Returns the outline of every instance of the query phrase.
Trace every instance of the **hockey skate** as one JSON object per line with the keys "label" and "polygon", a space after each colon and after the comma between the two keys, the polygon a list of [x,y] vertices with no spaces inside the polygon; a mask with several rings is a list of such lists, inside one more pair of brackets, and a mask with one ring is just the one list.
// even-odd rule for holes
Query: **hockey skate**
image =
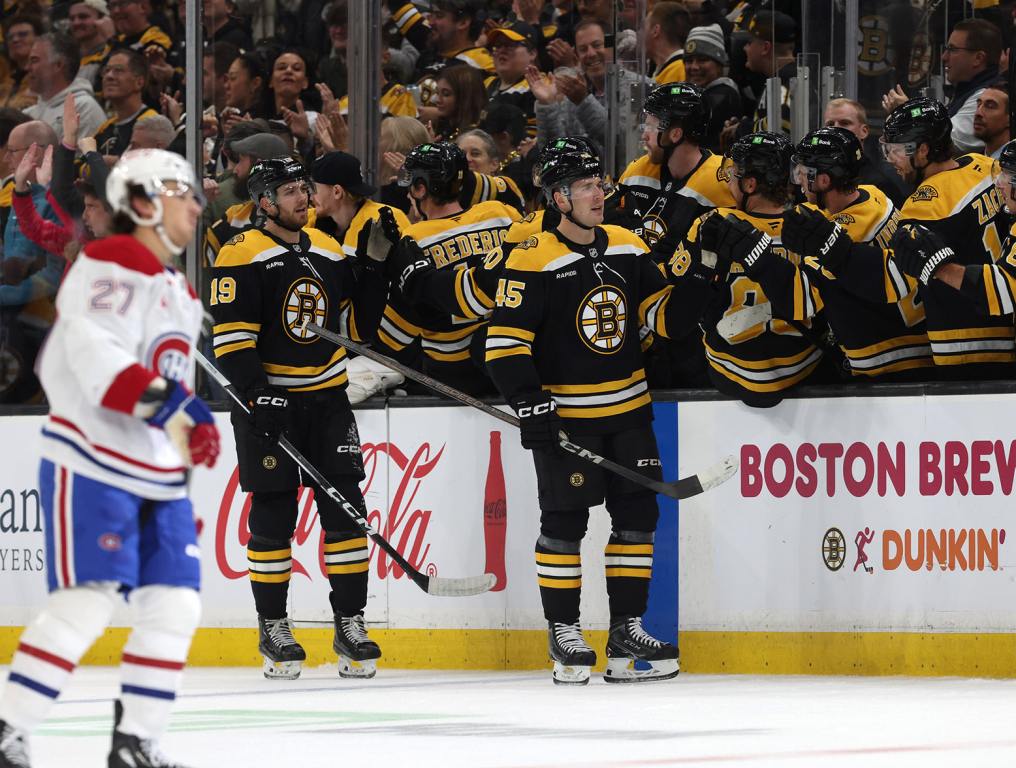
{"label": "hockey skate", "polygon": [[338,655],[338,671],[341,678],[373,678],[376,673],[376,660],[381,657],[381,651],[378,645],[367,636],[363,614],[359,614],[351,617],[344,617],[336,613],[334,618],[335,628],[333,649]]}
{"label": "hockey skate", "polygon": [[[658,640],[644,630],[640,616],[615,620],[611,622],[606,652],[608,658],[604,678],[607,683],[624,683],[671,679],[679,674],[679,652],[677,646]],[[636,668],[636,662],[644,662],[649,668]]]}
{"label": "hockey skate", "polygon": [[278,619],[266,619],[259,616],[259,650],[264,657],[263,672],[266,679],[296,679],[300,676],[303,662],[306,658],[306,653],[293,636],[289,617]]}
{"label": "hockey skate", "polygon": [[553,678],[554,684],[584,685],[589,682],[591,668],[596,662],[596,652],[585,642],[579,623],[571,624],[549,622],[549,654],[554,663]]}
{"label": "hockey skate", "polygon": [[30,768],[30,761],[27,740],[27,734],[23,731],[12,726],[4,720],[0,720],[0,768]]}
{"label": "hockey skate", "polygon": [[182,765],[172,762],[160,752],[154,740],[141,738],[135,735],[122,733],[118,729],[123,713],[123,706],[117,699],[114,703],[115,718],[112,745],[107,764],[108,768],[185,768]]}

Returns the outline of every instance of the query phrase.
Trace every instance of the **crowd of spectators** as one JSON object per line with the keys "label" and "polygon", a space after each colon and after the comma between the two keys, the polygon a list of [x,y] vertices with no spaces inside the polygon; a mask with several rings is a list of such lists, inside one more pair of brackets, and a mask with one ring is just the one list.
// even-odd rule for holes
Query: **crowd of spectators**
{"label": "crowd of spectators", "polygon": [[[361,0],[384,3],[381,78],[381,200],[413,214],[395,180],[404,154],[427,140],[455,141],[466,154],[471,169],[518,193],[513,203],[531,212],[540,204],[531,177],[538,148],[560,135],[585,136],[606,155],[609,141],[623,152],[626,137],[638,134],[639,109],[624,108],[617,135],[609,135],[608,69],[616,63],[622,104],[657,84],[688,80],[704,90],[711,115],[703,147],[720,154],[738,137],[758,129],[789,132],[802,3],[789,1],[658,0],[638,19],[634,0]],[[104,200],[105,172],[127,148],[166,148],[183,153],[186,4],[177,0],[4,0],[0,59],[0,403],[40,403],[42,395],[30,368],[53,315],[53,300],[62,275],[84,242],[109,233],[110,219]],[[212,260],[222,237],[250,222],[246,177],[254,161],[284,152],[312,162],[317,154],[348,147],[348,32],[360,0],[280,0],[271,20],[257,4],[235,0],[203,0],[202,114],[205,154],[207,257]],[[899,204],[912,193],[878,152],[876,132],[887,112],[910,97],[927,91],[942,72],[956,151],[996,155],[1010,136],[1007,73],[1012,3],[915,0],[864,0],[861,43],[857,61],[863,93],[861,100],[833,99],[824,105],[824,123],[844,127],[858,136],[867,154],[861,182],[877,185]],[[781,120],[766,114],[765,78],[780,78]],[[639,48],[645,52],[646,69],[639,71]],[[830,52],[837,46],[813,35]]]}

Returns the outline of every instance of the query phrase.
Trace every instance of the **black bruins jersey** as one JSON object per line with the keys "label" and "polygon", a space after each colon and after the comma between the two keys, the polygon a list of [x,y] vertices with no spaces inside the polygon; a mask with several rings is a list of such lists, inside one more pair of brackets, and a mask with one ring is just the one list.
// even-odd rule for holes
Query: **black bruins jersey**
{"label": "black bruins jersey", "polygon": [[733,207],[735,202],[727,186],[727,179],[722,156],[702,150],[702,159],[693,171],[683,179],[672,179],[667,166],[653,162],[645,155],[633,161],[626,167],[619,180],[618,214],[624,216],[635,234],[641,237],[655,252],[663,254],[661,261],[666,260],[686,233],[692,222],[705,211],[719,207]]}
{"label": "black bruins jersey", "polygon": [[214,321],[213,349],[219,365],[240,392],[267,384],[299,393],[346,386],[346,351],[302,328],[306,319],[359,342],[371,340],[385,303],[388,284],[371,270],[354,270],[338,242],[317,229],[302,229],[299,244],[281,243],[263,230],[251,229],[230,240],[219,252],[213,269],[209,302]]}
{"label": "black bruins jersey", "polygon": [[669,325],[679,327],[687,321],[671,314],[682,309],[671,300],[671,288],[659,267],[646,257],[648,248],[636,235],[616,225],[597,226],[593,244],[586,246],[568,242],[557,232],[540,232],[512,248],[496,291],[496,306],[487,329],[486,361],[489,372],[506,400],[543,389],[552,393],[569,433],[606,434],[646,424],[653,418],[638,329],[643,325],[666,337]]}
{"label": "black bruins jersey", "polygon": [[836,214],[821,211],[827,218],[838,223],[855,243],[866,243],[876,247],[855,250],[848,262],[834,274],[820,266],[815,256],[806,255],[804,263],[820,292],[829,324],[855,375],[871,377],[934,365],[924,322],[924,309],[917,291],[917,281],[904,277],[891,260],[888,245],[897,228],[899,213],[888,198],[877,188],[861,185],[857,201]]}
{"label": "black bruins jersey", "polygon": [[524,201],[522,192],[514,180],[506,176],[492,176],[473,171],[469,171],[466,175],[458,201],[464,210],[484,202],[494,200],[514,208],[518,211],[524,210]]}
{"label": "black bruins jersey", "polygon": [[537,126],[535,112],[535,98],[532,93],[527,79],[523,76],[515,83],[506,88],[502,87],[500,77],[489,77],[486,83],[487,103],[486,109],[497,103],[509,104],[520,109],[526,117],[527,123],[527,137],[535,139],[537,134]]}
{"label": "black bruins jersey", "polygon": [[[223,244],[228,242],[237,235],[253,226],[254,205],[251,200],[228,207],[222,218],[213,223],[206,231],[204,248],[206,261],[209,266],[214,266],[217,255]],[[307,227],[314,227],[316,222],[315,210],[312,206],[308,211],[308,222]]]}
{"label": "black bruins jersey", "polygon": [[[377,335],[379,345],[384,352],[410,363],[413,348],[418,344],[424,358],[419,363],[428,374],[444,381],[468,381],[476,376],[470,359],[470,347],[473,334],[482,322],[480,313],[455,314],[421,302],[417,302],[393,288],[383,315]],[[487,201],[451,217],[423,221],[411,225],[402,233],[416,241],[438,270],[456,270],[456,275],[482,263],[482,259],[502,244],[509,227],[521,217],[514,208],[495,201]]]}
{"label": "black bruins jersey", "polygon": [[1014,221],[1003,243],[1002,250],[1003,256],[994,263],[968,267],[960,290],[985,314],[994,317],[1011,317],[1016,311],[1016,221]]}
{"label": "black bruins jersey", "polygon": [[97,150],[100,154],[120,156],[129,147],[134,127],[138,120],[147,118],[159,114],[153,109],[143,106],[139,111],[125,121],[117,122],[116,116],[111,117],[99,126],[94,137],[97,145]]}
{"label": "black bruins jersey", "polygon": [[[1006,219],[991,174],[992,159],[972,152],[956,159],[960,167],[938,173],[925,180],[903,205],[899,221],[921,224],[935,232],[954,250],[958,263],[965,265],[985,265],[995,263],[1002,253],[1002,235],[1006,230]],[[1016,362],[1016,345],[1011,320],[987,318],[953,289],[940,281],[932,280],[928,286],[919,286],[919,293],[925,306],[927,329],[935,364],[941,366]]]}
{"label": "black bruins jersey", "polygon": [[[804,380],[814,372],[821,361],[823,351],[810,339],[812,320],[822,308],[822,298],[805,271],[800,268],[801,257],[781,246],[782,214],[750,214],[734,209],[717,209],[715,215],[729,215],[745,220],[772,238],[772,262],[782,273],[766,292],[759,282],[747,276],[739,264],[732,264],[724,282],[716,287],[715,295],[705,297],[703,282],[689,274],[690,266],[702,259],[692,251],[702,253],[697,237],[704,216],[696,221],[670,261],[669,268],[675,282],[675,292],[689,305],[704,306],[701,322],[706,357],[713,381],[720,390],[749,402],[785,391]],[[724,337],[718,325],[720,321],[767,302],[771,304],[771,313],[760,315],[760,320]]]}

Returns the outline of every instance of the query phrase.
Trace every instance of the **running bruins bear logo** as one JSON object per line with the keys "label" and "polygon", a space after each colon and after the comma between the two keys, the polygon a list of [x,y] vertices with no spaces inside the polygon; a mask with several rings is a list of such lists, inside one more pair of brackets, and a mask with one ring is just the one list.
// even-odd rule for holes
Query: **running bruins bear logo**
{"label": "running bruins bear logo", "polygon": [[913,202],[926,202],[938,197],[939,195],[937,191],[933,186],[927,185],[922,185],[911,195],[910,200]]}
{"label": "running bruins bear logo", "polygon": [[852,215],[844,213],[839,213],[834,216],[833,219],[834,222],[844,227],[857,221]]}
{"label": "running bruins bear logo", "polygon": [[530,236],[515,246],[515,249],[519,250],[523,250],[533,248],[537,246],[537,240],[535,236]]}
{"label": "running bruins bear logo", "polygon": [[615,287],[608,285],[602,285],[589,292],[580,303],[576,319],[579,336],[590,349],[600,354],[611,354],[620,349],[624,341],[627,322],[627,305],[623,294]]}
{"label": "running bruins bear logo", "polygon": [[299,343],[313,343],[318,337],[305,327],[309,321],[323,326],[327,317],[328,301],[327,296],[322,286],[315,278],[301,277],[290,286],[283,305],[283,324],[289,337]]}

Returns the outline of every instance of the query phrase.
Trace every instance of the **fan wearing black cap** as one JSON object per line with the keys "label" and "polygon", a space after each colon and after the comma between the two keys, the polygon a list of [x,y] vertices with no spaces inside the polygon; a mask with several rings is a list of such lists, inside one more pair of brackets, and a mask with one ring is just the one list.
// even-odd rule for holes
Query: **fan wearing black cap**
{"label": "fan wearing black cap", "polygon": [[316,214],[319,220],[328,217],[335,223],[337,230],[336,238],[342,243],[342,248],[347,257],[355,258],[366,256],[367,240],[372,228],[366,226],[368,222],[377,222],[383,210],[389,210],[400,233],[409,226],[409,220],[401,210],[377,203],[369,198],[377,191],[373,186],[366,184],[362,178],[360,161],[354,156],[342,151],[332,151],[316,159],[311,169],[311,177],[315,185],[313,200]]}
{"label": "fan wearing black cap", "polygon": [[[252,494],[249,527],[248,560],[266,678],[298,678],[306,654],[294,637],[287,613],[287,597],[292,565],[291,542],[297,519],[297,492],[302,477],[296,465],[276,444],[282,433],[330,480],[346,499],[366,513],[358,483],[364,478],[358,433],[347,395],[346,352],[307,331],[308,321],[359,341],[369,341],[376,329],[387,295],[386,260],[392,245],[376,222],[368,222],[366,253],[354,261],[332,237],[307,225],[311,192],[310,181],[301,162],[289,158],[257,161],[247,179],[259,222],[224,245],[217,256],[210,286],[210,309],[214,318],[213,345],[217,363],[251,407],[250,416],[235,407],[232,418],[236,439],[240,486]],[[372,677],[380,649],[366,634],[363,615],[367,595],[368,539],[332,499],[318,488],[316,499],[324,536],[323,551],[335,628],[333,647],[339,658],[339,674],[344,677]]]}
{"label": "fan wearing black cap", "polygon": [[895,262],[903,272],[919,281],[918,291],[925,310],[928,333],[938,377],[959,380],[975,378],[1011,378],[1016,355],[1013,324],[1010,319],[986,317],[964,297],[940,280],[931,280],[919,265],[919,254],[938,253],[941,249],[928,250],[930,244],[940,244],[951,252],[950,260],[959,264],[983,266],[995,263],[1002,255],[1002,238],[1009,228],[1002,200],[992,178],[992,159],[975,152],[953,158],[952,125],[947,109],[934,99],[917,98],[896,107],[887,118],[880,142],[885,158],[905,180],[916,185],[916,191],[905,201],[900,213],[900,227],[891,243]]}
{"label": "fan wearing black cap", "polygon": [[[464,152],[452,142],[420,144],[407,155],[398,179],[399,186],[404,187],[419,220],[404,231],[402,250],[408,237],[420,249],[437,270],[461,270],[482,263],[484,257],[502,243],[511,224],[522,217],[516,209],[493,199],[465,208],[460,198],[465,180],[471,177]],[[417,366],[430,376],[473,395],[492,394],[493,387],[485,372],[471,363],[470,348],[473,335],[482,324],[480,319],[465,319],[417,302],[393,286],[377,335],[378,343],[385,353]],[[400,263],[407,261],[401,253],[395,259]]]}
{"label": "fan wearing black cap", "polygon": [[[875,187],[857,184],[864,155],[858,138],[845,128],[824,127],[807,134],[793,151],[791,180],[801,189],[809,202],[783,213],[782,245],[804,258],[802,266],[821,296],[827,320],[846,361],[844,371],[860,377],[910,381],[925,379],[933,364],[916,280],[907,280],[889,260],[888,244],[896,230],[899,213],[885,194]],[[752,273],[768,295],[778,294],[780,283],[795,280],[794,266],[784,260],[774,260],[769,268]],[[772,304],[759,303],[742,312],[747,317],[762,307],[775,310]]]}
{"label": "fan wearing black cap", "polygon": [[658,450],[651,425],[652,409],[640,342],[641,326],[665,336],[681,307],[670,300],[671,290],[640,237],[621,227],[603,224],[605,188],[601,163],[593,153],[581,150],[547,155],[539,170],[547,205],[560,215],[555,230],[539,232],[511,249],[500,277],[485,344],[487,368],[501,393],[519,417],[522,446],[533,451],[542,520],[535,550],[537,576],[548,632],[555,684],[587,684],[597,653],[584,641],[580,625],[581,543],[586,533],[590,507],[606,502],[613,529],[606,547],[606,585],[610,610],[606,682],[636,682],[668,679],[678,675],[678,648],[651,635],[641,626],[648,595],[658,510],[654,494],[606,474],[558,448],[562,430],[601,454],[645,474],[660,476]]}
{"label": "fan wearing black cap", "polygon": [[[697,305],[701,324],[710,380],[717,389],[753,407],[770,407],[779,403],[789,390],[814,375],[824,355],[812,328],[822,300],[807,273],[799,267],[800,257],[782,244],[783,212],[790,197],[789,178],[793,146],[783,134],[758,132],[736,140],[722,170],[736,205],[717,209],[697,219],[669,261],[669,271],[675,286],[675,295],[691,314]],[[759,311],[758,321],[746,322],[742,311],[771,302],[771,306]],[[780,280],[766,280],[766,272],[772,269],[780,270]],[[763,289],[763,281],[773,289],[771,293]],[[733,330],[728,327],[736,314]]]}

